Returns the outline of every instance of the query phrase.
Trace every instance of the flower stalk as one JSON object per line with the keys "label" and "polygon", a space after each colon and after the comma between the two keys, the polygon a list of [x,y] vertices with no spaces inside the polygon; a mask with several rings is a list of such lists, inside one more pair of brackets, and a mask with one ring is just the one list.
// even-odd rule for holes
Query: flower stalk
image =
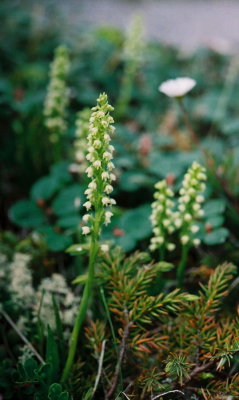
{"label": "flower stalk", "polygon": [[91,180],[85,193],[88,200],[84,203],[87,213],[82,217],[85,224],[82,228],[83,235],[90,235],[90,246],[88,270],[88,275],[82,298],[70,340],[70,344],[68,356],[62,376],[61,382],[63,383],[67,380],[72,368],[75,356],[80,331],[84,322],[90,297],[91,297],[94,280],[94,275],[95,265],[100,247],[99,241],[101,232],[102,225],[110,223],[111,216],[113,215],[109,209],[116,201],[108,196],[114,190],[110,183],[115,180],[115,176],[112,172],[114,165],[111,160],[113,157],[113,146],[109,144],[111,139],[110,134],[114,132],[114,128],[111,124],[113,120],[109,113],[113,108],[108,103],[107,94],[101,94],[97,101],[97,106],[92,108],[92,112],[89,125],[88,146],[88,153],[86,157],[89,163],[86,173]]}

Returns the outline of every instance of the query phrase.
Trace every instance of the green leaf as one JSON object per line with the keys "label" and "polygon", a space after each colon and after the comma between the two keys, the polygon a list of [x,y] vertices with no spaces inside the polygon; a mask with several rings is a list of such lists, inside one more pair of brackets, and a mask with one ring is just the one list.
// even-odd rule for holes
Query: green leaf
{"label": "green leaf", "polygon": [[224,217],[220,215],[213,215],[206,220],[206,224],[210,225],[213,228],[217,228],[221,227],[224,221]]}
{"label": "green leaf", "polygon": [[70,163],[65,161],[61,162],[60,162],[52,166],[50,171],[51,175],[52,176],[60,182],[62,183],[66,183],[72,181],[72,178],[69,172],[69,167]]}
{"label": "green leaf", "polygon": [[134,249],[136,245],[136,240],[129,235],[127,234],[124,235],[116,238],[115,239],[116,246],[117,245],[121,247],[126,251],[130,251]]}
{"label": "green leaf", "polygon": [[161,262],[157,263],[157,266],[158,272],[163,272],[161,273],[171,271],[175,266],[173,264],[163,261],[159,261]]}
{"label": "green leaf", "polygon": [[147,204],[132,210],[130,210],[124,213],[120,220],[119,227],[122,229],[135,240],[140,240],[146,238],[151,235],[152,229],[151,224],[149,218],[151,214],[151,205]]}
{"label": "green leaf", "polygon": [[52,296],[52,300],[54,313],[55,317],[56,329],[56,334],[58,339],[59,347],[59,348],[61,355],[65,354],[64,337],[63,330],[63,326],[60,315],[59,307],[53,294]]}
{"label": "green leaf", "polygon": [[62,392],[62,387],[61,385],[57,383],[53,383],[49,388],[48,395],[48,399],[51,400],[69,400],[70,398],[69,394],[66,391]]}
{"label": "green leaf", "polygon": [[13,222],[17,225],[26,228],[36,228],[39,226],[43,225],[46,221],[45,217],[41,209],[34,203],[30,200],[21,200],[13,205],[10,209],[9,212],[9,216],[12,222]]}
{"label": "green leaf", "polygon": [[45,238],[47,244],[50,250],[55,251],[62,251],[64,250],[71,244],[72,240],[71,238],[62,234],[57,233],[51,226],[46,226],[39,228],[39,232],[43,234]]}
{"label": "green leaf", "polygon": [[71,282],[74,284],[85,284],[87,280],[88,276],[87,274],[83,274],[78,276]]}
{"label": "green leaf", "polygon": [[36,361],[32,358],[28,358],[25,362],[21,363],[18,365],[18,369],[21,381],[24,382],[35,382],[36,380],[36,372],[38,365]]}
{"label": "green leaf", "polygon": [[57,220],[56,225],[62,228],[74,228],[78,226],[81,220],[81,217],[78,215],[67,215],[62,217]]}
{"label": "green leaf", "polygon": [[60,217],[64,216],[68,214],[75,214],[77,210],[79,210],[83,203],[84,195],[84,190],[80,185],[76,184],[69,186],[61,191],[53,202],[52,206],[54,213]]}
{"label": "green leaf", "polygon": [[60,182],[53,176],[47,176],[40,179],[32,186],[31,191],[31,198],[36,201],[40,199],[48,200],[49,199],[58,191],[61,186],[61,182]]}
{"label": "green leaf", "polygon": [[120,178],[120,182],[119,184],[121,189],[125,191],[134,191],[140,189],[140,188],[149,186],[153,184],[152,179],[148,176],[145,174],[136,171],[132,172],[130,171],[127,171],[123,172]]}
{"label": "green leaf", "polygon": [[225,228],[220,228],[215,230],[214,230],[211,232],[204,235],[203,240],[205,244],[210,245],[214,245],[221,244],[225,242],[229,234],[229,231]]}
{"label": "green leaf", "polygon": [[66,252],[71,254],[72,255],[77,255],[82,254],[88,251],[89,251],[89,244],[87,243],[82,243],[84,244],[78,243],[80,244],[75,244],[70,246],[70,247],[66,249]]}
{"label": "green leaf", "polygon": [[206,218],[213,215],[218,214],[220,214],[224,212],[226,205],[224,200],[222,199],[217,199],[215,200],[210,200],[206,202],[208,203],[204,206],[204,210],[205,216]]}
{"label": "green leaf", "polygon": [[92,398],[93,392],[93,388],[89,388],[88,390],[83,396],[82,400],[90,400]]}
{"label": "green leaf", "polygon": [[50,372],[47,377],[47,379],[49,383],[54,382],[57,378],[57,377],[59,370],[59,353],[57,344],[52,331],[49,325],[48,326],[47,338],[46,353],[46,361],[51,367]]}
{"label": "green leaf", "polygon": [[164,179],[167,174],[172,174],[176,177],[178,177],[183,174],[183,173],[185,169],[185,164],[179,156],[179,153],[175,152],[167,153],[160,153],[155,151],[150,154],[149,160],[150,162],[149,170],[157,176]]}

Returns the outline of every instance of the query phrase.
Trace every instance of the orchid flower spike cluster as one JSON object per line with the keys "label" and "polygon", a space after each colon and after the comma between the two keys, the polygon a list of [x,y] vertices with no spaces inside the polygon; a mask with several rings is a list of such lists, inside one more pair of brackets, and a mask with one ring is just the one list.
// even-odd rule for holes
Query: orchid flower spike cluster
{"label": "orchid flower spike cluster", "polygon": [[142,61],[144,48],[145,45],[143,37],[143,22],[140,16],[135,16],[132,21],[126,38],[123,55],[126,60],[131,60],[135,63],[139,63]]}
{"label": "orchid flower spike cluster", "polygon": [[87,162],[86,157],[88,146],[87,140],[89,124],[90,112],[90,108],[86,108],[81,111],[77,113],[76,122],[75,139],[73,143],[74,150],[75,162],[70,165],[70,172],[82,174],[86,170],[87,166]]}
{"label": "orchid flower spike cluster", "polygon": [[204,213],[202,209],[202,204],[204,201],[204,197],[202,194],[206,187],[204,182],[206,179],[205,168],[196,162],[194,162],[191,167],[185,175],[183,180],[182,187],[180,190],[180,194],[178,210],[179,210],[176,215],[175,223],[180,227],[180,240],[183,245],[192,245],[197,246],[200,244],[200,240],[197,238],[195,238],[195,234],[198,232],[199,228],[195,223],[198,218],[202,217]]}
{"label": "orchid flower spike cluster", "polygon": [[[104,93],[99,96],[97,102],[97,106],[92,108],[92,114],[90,118],[88,141],[88,153],[86,157],[89,163],[86,173],[90,180],[87,190],[85,192],[87,200],[84,204],[87,212],[82,218],[86,225],[82,227],[82,232],[86,235],[90,233],[96,222],[99,228],[103,224],[109,224],[112,216],[113,215],[110,209],[112,205],[116,204],[115,200],[110,197],[111,192],[113,191],[112,182],[116,180],[116,176],[112,172],[115,167],[112,161],[114,148],[110,143],[111,139],[110,135],[114,132],[115,128],[111,125],[114,121],[112,117],[109,113],[113,110],[112,106],[108,104],[108,100],[107,95]],[[97,212],[98,216],[96,221],[96,214],[89,213],[90,210]]]}
{"label": "orchid flower spike cluster", "polygon": [[162,248],[166,247],[170,251],[174,250],[175,246],[174,243],[168,242],[167,238],[169,234],[173,233],[175,229],[174,224],[174,214],[172,210],[174,206],[174,202],[171,200],[174,195],[173,191],[169,188],[166,181],[162,180],[155,185],[156,191],[154,195],[155,200],[152,204],[152,213],[150,218],[153,228],[154,237],[151,238],[150,250],[153,251],[158,248]]}
{"label": "orchid flower spike cluster", "polygon": [[195,236],[199,229],[200,228],[196,224],[197,219],[203,216],[202,204],[204,201],[204,197],[202,194],[206,187],[204,182],[206,179],[205,168],[195,161],[185,175],[183,181],[179,199],[178,209],[175,212],[175,204],[172,198],[174,194],[172,190],[168,188],[165,180],[158,182],[155,186],[157,190],[154,196],[156,200],[152,204],[152,209],[151,220],[153,228],[154,237],[151,239],[150,250],[162,249],[163,247],[172,252],[175,248],[174,243],[171,243],[169,239],[170,234],[177,230],[179,230],[180,241],[183,246],[197,246],[200,244],[200,240]]}
{"label": "orchid flower spike cluster", "polygon": [[54,143],[59,140],[59,134],[63,134],[66,129],[66,119],[65,121],[66,108],[68,104],[69,98],[69,90],[66,85],[66,79],[69,69],[69,60],[68,51],[65,46],[59,46],[56,50],[54,59],[51,65],[50,76],[50,81],[47,94],[44,105],[45,126],[52,132],[50,139]]}

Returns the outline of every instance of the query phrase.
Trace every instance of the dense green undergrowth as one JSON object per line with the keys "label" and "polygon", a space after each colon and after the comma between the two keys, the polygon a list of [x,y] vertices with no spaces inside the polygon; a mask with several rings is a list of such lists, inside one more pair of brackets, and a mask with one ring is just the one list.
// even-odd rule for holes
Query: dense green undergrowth
{"label": "dense green undergrowth", "polygon": [[[3,134],[1,138],[2,218],[0,253],[0,395],[5,399],[65,400],[74,399],[192,399],[237,399],[239,395],[238,365],[239,331],[237,306],[239,242],[237,235],[239,222],[238,179],[238,59],[205,48],[187,56],[170,47],[143,40],[142,23],[136,18],[126,36],[110,27],[81,32],[78,40],[71,40],[50,26],[36,27],[27,12],[16,7],[11,8],[12,19],[4,22],[4,32],[9,42],[1,41],[0,115]],[[197,85],[184,100],[184,107],[158,91],[159,84],[166,79],[187,75],[196,80]],[[0,5],[2,13],[7,15],[11,7],[5,1]]]}

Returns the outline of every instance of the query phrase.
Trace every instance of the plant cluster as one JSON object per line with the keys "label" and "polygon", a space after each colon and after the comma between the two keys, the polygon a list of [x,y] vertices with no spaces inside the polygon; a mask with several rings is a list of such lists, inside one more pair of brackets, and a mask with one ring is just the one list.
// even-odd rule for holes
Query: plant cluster
{"label": "plant cluster", "polygon": [[[8,229],[0,233],[0,394],[5,399],[53,400],[134,399],[236,400],[239,396],[239,325],[237,305],[238,271],[236,266],[238,261],[238,175],[236,171],[238,157],[237,118],[238,99],[233,90],[233,82],[237,90],[236,74],[237,60],[231,59],[224,89],[219,93],[229,58],[208,50],[201,51],[192,56],[183,56],[175,50],[155,43],[144,44],[142,37],[142,23],[135,19],[126,37],[114,29],[102,28],[90,33],[81,33],[80,49],[72,42],[67,46],[58,46],[61,36],[52,30],[50,34],[46,28],[34,33],[29,16],[23,11],[11,24],[6,22],[4,26],[9,35],[9,49],[1,43],[3,72],[0,84],[2,107],[0,112],[7,139],[4,134],[3,158],[6,162],[3,173],[7,190],[3,224]],[[175,76],[185,76],[185,71],[195,79],[185,77],[169,80],[159,85],[160,94],[156,88],[163,80]],[[55,47],[47,91],[47,69]],[[2,2],[0,9],[5,13],[9,6]],[[9,61],[15,48],[15,64]],[[19,50],[23,45],[26,50],[24,54]],[[189,91],[191,99],[184,98]],[[13,134],[14,141],[7,140]]]}

